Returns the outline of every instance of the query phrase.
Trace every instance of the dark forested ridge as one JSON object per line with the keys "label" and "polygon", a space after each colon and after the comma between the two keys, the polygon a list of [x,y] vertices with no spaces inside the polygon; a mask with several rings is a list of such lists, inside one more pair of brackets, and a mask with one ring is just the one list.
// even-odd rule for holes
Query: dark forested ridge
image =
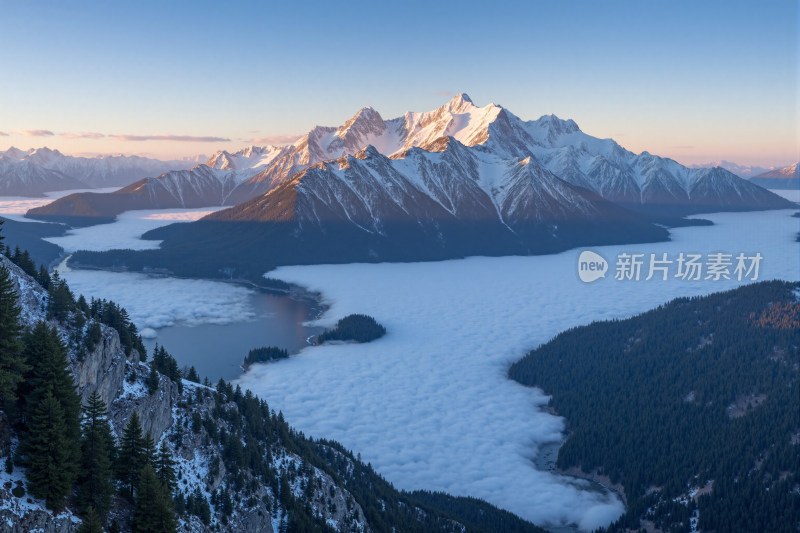
{"label": "dark forested ridge", "polygon": [[759,283],[700,298],[680,298],[629,320],[599,322],[564,332],[510,367],[510,376],[521,383],[539,387],[552,396],[551,406],[569,422],[569,436],[558,453],[558,468],[580,467],[584,472],[599,472],[624,485],[629,511],[608,529],[615,531],[641,527],[644,519],[667,531],[690,531],[690,519],[699,513],[698,527],[703,530],[730,531],[798,531],[800,524],[800,384],[798,378],[800,363],[800,284],[775,281]]}
{"label": "dark forested ridge", "polygon": [[328,341],[353,341],[361,343],[371,342],[385,335],[386,329],[376,321],[373,317],[362,314],[351,314],[339,320],[334,328],[327,330],[318,336],[316,340],[320,343]]}
{"label": "dark forested ridge", "polygon": [[0,224],[6,245],[12,249],[18,248],[28,253],[32,260],[37,264],[49,265],[61,256],[63,251],[60,247],[42,239],[42,238],[61,236],[66,233],[68,227],[60,224],[21,222],[0,217]]}
{"label": "dark forested ridge", "polygon": [[[296,221],[236,221],[203,219],[189,224],[173,224],[146,232],[142,238],[164,240],[158,250],[115,250],[103,252],[79,251],[73,255],[74,264],[100,268],[126,268],[132,270],[161,269],[180,276],[219,277],[222,270],[232,271],[236,277],[251,279],[279,266],[285,265],[436,261],[473,256],[537,255],[555,253],[577,246],[665,241],[670,236],[666,229],[644,221],[644,217],[613,207],[626,214],[622,219],[610,222],[596,221],[591,224],[562,220],[548,224],[531,222],[523,224],[512,234],[504,224],[478,220],[435,221],[424,224],[413,221],[386,221],[383,233],[368,232],[349,222],[327,222],[323,227],[309,226],[299,233]],[[558,226],[556,239],[553,224]]]}

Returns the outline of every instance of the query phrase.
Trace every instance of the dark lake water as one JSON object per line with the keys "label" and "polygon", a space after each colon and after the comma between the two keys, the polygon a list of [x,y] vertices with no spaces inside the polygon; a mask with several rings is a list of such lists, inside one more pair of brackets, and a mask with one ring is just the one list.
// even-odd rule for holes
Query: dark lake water
{"label": "dark lake water", "polygon": [[178,325],[158,329],[156,338],[143,340],[150,356],[156,343],[165,347],[167,351],[175,357],[180,367],[194,365],[201,378],[207,377],[214,383],[220,379],[231,380],[242,374],[241,364],[250,349],[266,346],[275,346],[286,349],[292,354],[307,346],[309,337],[322,332],[322,328],[305,327],[303,323],[316,317],[320,310],[311,300],[297,300],[287,296],[255,291],[251,301],[256,315],[256,320],[221,325],[207,324],[194,326]]}

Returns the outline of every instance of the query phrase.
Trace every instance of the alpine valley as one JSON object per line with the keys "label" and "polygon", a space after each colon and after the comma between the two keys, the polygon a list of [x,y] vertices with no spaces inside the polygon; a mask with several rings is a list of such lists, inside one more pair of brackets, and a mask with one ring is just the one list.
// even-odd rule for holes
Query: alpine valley
{"label": "alpine valley", "polygon": [[385,120],[370,106],[362,109],[340,127],[316,127],[294,143],[283,147],[252,147],[235,153],[217,152],[207,163],[141,180],[113,193],[77,193],[29,211],[27,216],[80,226],[109,221],[124,210],[231,205],[192,224],[175,224],[146,233],[144,238],[164,240],[159,250],[79,253],[73,257],[74,264],[104,267],[157,268],[183,275],[217,276],[222,272],[252,278],[277,265],[355,262],[438,260],[476,255],[519,255],[551,253],[578,246],[661,241],[668,238],[667,226],[703,223],[680,218],[695,213],[791,208],[792,203],[721,168],[689,169],[670,159],[627,151],[611,139],[599,139],[582,132],[575,122],[550,115],[526,122],[499,105],[476,106],[466,94],[458,95],[436,110]]}

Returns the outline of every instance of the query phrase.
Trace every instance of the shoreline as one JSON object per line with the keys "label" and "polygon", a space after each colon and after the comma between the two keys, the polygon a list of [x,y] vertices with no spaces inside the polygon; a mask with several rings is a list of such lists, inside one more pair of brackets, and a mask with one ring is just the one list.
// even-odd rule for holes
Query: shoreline
{"label": "shoreline", "polygon": [[[546,472],[558,477],[576,479],[587,481],[594,485],[589,490],[594,490],[615,494],[622,502],[627,513],[628,505],[624,487],[621,483],[613,484],[608,476],[599,475],[596,470],[592,472],[584,472],[580,467],[574,466],[567,469],[563,469],[556,466],[556,462],[559,450],[569,437],[569,432],[564,432],[561,440],[544,443],[539,448],[533,461],[536,471]],[[546,527],[551,532],[556,533],[577,532],[579,528],[575,525],[566,526]],[[543,410],[554,416],[559,416],[551,406],[547,405]]]}
{"label": "shoreline", "polygon": [[607,491],[615,494],[621,499],[627,511],[628,506],[627,499],[625,495],[624,486],[619,483],[613,484],[608,476],[597,474],[597,469],[594,472],[586,473],[578,467],[574,466],[564,470],[554,466],[553,472],[563,476],[586,480],[596,484],[602,487]]}

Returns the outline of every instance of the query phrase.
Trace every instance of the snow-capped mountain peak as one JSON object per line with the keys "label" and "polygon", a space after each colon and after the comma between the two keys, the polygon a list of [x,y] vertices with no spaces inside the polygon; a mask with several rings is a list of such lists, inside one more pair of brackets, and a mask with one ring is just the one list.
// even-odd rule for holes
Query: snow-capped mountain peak
{"label": "snow-capped mountain peak", "polygon": [[458,114],[468,112],[476,107],[470,97],[465,93],[461,93],[454,96],[446,105],[450,112]]}
{"label": "snow-capped mountain peak", "polygon": [[[285,149],[284,147],[270,146],[261,147],[257,146],[250,146],[232,153],[225,150],[218,151],[204,164],[211,168],[222,170],[237,170],[256,169],[267,165]],[[251,176],[255,174],[257,172],[252,172]]]}
{"label": "snow-capped mountain peak", "polygon": [[18,160],[28,155],[29,151],[24,151],[13,146],[4,152],[0,152],[0,155],[4,155],[3,156],[13,160]]}

